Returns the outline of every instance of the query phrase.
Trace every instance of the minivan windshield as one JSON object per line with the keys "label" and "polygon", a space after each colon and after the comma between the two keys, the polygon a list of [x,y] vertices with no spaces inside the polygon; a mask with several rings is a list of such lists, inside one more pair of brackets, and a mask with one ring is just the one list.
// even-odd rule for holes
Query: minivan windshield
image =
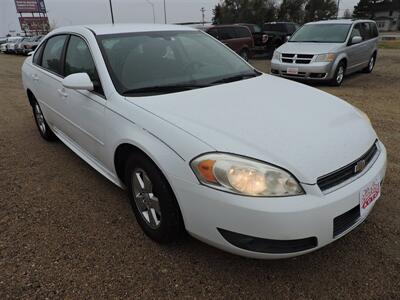
{"label": "minivan windshield", "polygon": [[290,39],[289,42],[304,42],[327,43],[342,43],[346,40],[349,30],[351,26],[350,24],[306,24],[296,31]]}
{"label": "minivan windshield", "polygon": [[147,32],[104,35],[97,36],[98,41],[109,72],[116,89],[121,95],[142,96],[177,92],[255,77],[260,74],[238,56],[207,34],[200,31],[161,31],[157,32]]}

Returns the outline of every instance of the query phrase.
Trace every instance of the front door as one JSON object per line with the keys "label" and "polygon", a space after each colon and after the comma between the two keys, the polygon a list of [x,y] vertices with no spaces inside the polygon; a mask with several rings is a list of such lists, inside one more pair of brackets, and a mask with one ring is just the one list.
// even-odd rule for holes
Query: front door
{"label": "front door", "polygon": [[74,90],[63,87],[60,97],[64,99],[64,103],[63,112],[70,125],[69,128],[68,137],[92,157],[98,160],[100,159],[104,143],[104,114],[106,102],[99,77],[88,45],[84,39],[78,36],[71,35],[66,49],[65,58],[64,73],[65,77],[71,74],[78,73],[87,73],[93,82],[94,87],[94,91]]}

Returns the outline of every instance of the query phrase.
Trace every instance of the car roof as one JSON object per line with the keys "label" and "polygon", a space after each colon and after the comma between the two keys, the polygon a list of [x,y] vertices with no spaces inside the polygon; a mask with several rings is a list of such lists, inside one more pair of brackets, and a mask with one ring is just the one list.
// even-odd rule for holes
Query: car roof
{"label": "car roof", "polygon": [[64,32],[68,31],[73,32],[77,30],[81,30],[84,28],[89,29],[97,35],[115,34],[124,33],[138,33],[142,32],[163,31],[197,31],[194,28],[186,26],[179,25],[161,24],[127,24],[102,24],[82,25],[63,27],[61,27],[53,31],[55,33]]}
{"label": "car roof", "polygon": [[306,23],[309,24],[350,24],[362,22],[374,22],[373,20],[353,19],[337,19],[333,20],[325,20],[312,22]]}

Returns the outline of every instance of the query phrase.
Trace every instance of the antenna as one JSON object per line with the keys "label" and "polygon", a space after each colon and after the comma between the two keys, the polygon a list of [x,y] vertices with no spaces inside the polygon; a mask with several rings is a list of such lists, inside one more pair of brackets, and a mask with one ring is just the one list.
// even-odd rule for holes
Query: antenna
{"label": "antenna", "polygon": [[109,0],[110,10],[112,22],[113,25],[114,23],[114,17],[113,13],[112,0]]}

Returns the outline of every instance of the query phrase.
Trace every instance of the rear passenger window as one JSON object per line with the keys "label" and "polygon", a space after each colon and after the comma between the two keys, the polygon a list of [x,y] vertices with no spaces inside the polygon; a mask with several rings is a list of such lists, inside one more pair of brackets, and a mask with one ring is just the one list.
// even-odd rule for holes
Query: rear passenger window
{"label": "rear passenger window", "polygon": [[371,31],[370,28],[369,23],[361,23],[360,25],[360,29],[361,37],[362,37],[364,41],[370,39],[371,35]]}
{"label": "rear passenger window", "polygon": [[222,27],[218,29],[220,39],[223,40],[233,39],[235,38],[235,34],[233,28],[226,27]]}
{"label": "rear passenger window", "polygon": [[47,69],[57,74],[62,74],[61,57],[63,48],[66,40],[67,35],[60,35],[49,38],[47,42],[43,51],[42,62],[42,67]]}
{"label": "rear passenger window", "polygon": [[217,29],[210,29],[206,32],[209,34],[215,38],[219,39],[218,38],[218,33]]}
{"label": "rear passenger window", "polygon": [[236,36],[239,38],[250,37],[251,35],[251,34],[247,28],[241,27],[236,27],[235,30],[236,32]]}
{"label": "rear passenger window", "polygon": [[378,37],[379,33],[378,35],[378,30],[376,24],[374,23],[370,23],[371,30],[371,34],[372,38],[374,38]]}
{"label": "rear passenger window", "polygon": [[94,87],[94,91],[100,94],[103,94],[103,92],[98,74],[90,51],[87,44],[82,38],[72,35],[68,43],[65,59],[65,76],[76,73],[87,73],[93,83]]}

